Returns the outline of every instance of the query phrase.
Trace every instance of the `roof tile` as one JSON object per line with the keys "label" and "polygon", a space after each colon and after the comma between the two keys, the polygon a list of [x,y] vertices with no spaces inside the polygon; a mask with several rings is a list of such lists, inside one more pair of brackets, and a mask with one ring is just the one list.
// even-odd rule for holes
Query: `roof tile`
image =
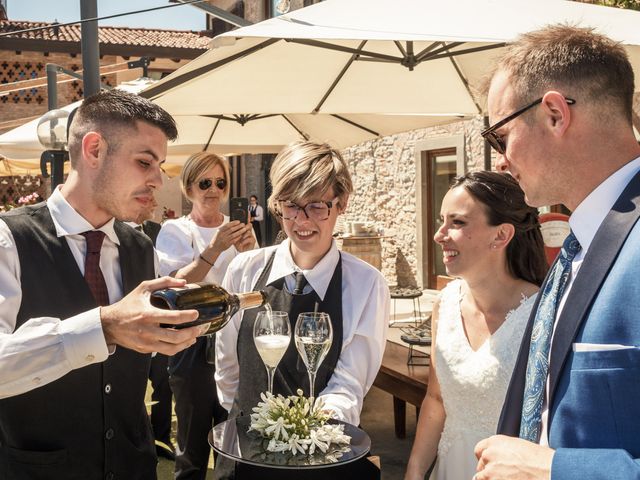
{"label": "roof tile", "polygon": [[[98,33],[100,44],[106,44],[140,46],[148,46],[196,49],[206,50],[211,39],[205,32],[122,27],[105,27],[99,26]],[[32,28],[50,26],[51,28],[5,36],[5,38],[60,41],[65,42],[79,42],[81,38],[81,24],[58,26],[54,23],[10,20],[0,21],[0,33],[15,32]]]}

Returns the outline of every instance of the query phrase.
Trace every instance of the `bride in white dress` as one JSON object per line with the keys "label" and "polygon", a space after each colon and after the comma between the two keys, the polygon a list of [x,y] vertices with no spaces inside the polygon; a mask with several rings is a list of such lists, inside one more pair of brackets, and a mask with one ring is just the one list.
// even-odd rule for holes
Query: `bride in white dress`
{"label": "bride in white dress", "polygon": [[469,173],[457,179],[443,200],[441,212],[442,225],[433,238],[443,249],[443,259],[448,275],[457,278],[444,288],[432,314],[432,331],[433,339],[428,390],[422,405],[414,443],[404,480],[422,480],[435,460],[430,480],[471,480],[476,471],[474,448],[477,442],[494,434],[523,334],[536,293],[547,269],[537,210],[525,204],[523,191],[509,174],[482,171]]}

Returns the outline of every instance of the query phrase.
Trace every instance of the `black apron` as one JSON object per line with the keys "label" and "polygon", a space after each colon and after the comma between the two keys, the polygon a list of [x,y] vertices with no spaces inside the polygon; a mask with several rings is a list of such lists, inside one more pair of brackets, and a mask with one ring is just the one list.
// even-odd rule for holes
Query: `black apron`
{"label": "black apron", "polygon": [[[328,353],[319,368],[316,377],[315,392],[320,392],[326,387],[336,365],[342,348],[343,329],[342,324],[342,283],[341,260],[338,262],[325,296],[325,300],[321,302],[316,292],[312,291],[306,294],[295,295],[287,291],[284,278],[279,279],[270,285],[266,285],[275,256],[274,252],[252,290],[263,290],[266,294],[269,303],[274,311],[285,311],[289,313],[292,338],[288,348],[274,373],[273,391],[274,395],[280,394],[284,396],[295,395],[298,388],[302,388],[304,394],[308,396],[310,392],[308,376],[306,366],[298,353],[293,339],[296,320],[300,313],[313,311],[318,303],[318,311],[329,313],[333,329],[333,341]],[[265,308],[245,310],[238,334],[237,352],[240,369],[239,388],[229,418],[250,413],[260,399],[260,394],[268,389],[268,378],[266,370],[253,340],[253,330],[258,311]]]}
{"label": "black apron", "polygon": [[[318,303],[317,311],[328,313],[331,319],[333,331],[333,342],[316,375],[315,390],[318,394],[325,389],[332,375],[342,350],[343,329],[342,308],[342,263],[340,258],[335,269],[323,301],[321,301],[315,291],[299,295],[292,294],[286,289],[284,277],[266,286],[275,256],[274,251],[252,290],[264,290],[269,303],[274,311],[288,311],[290,320],[292,337],[290,344],[274,374],[273,394],[294,395],[299,387],[308,396],[310,392],[306,366],[296,350],[294,339],[295,324],[299,313],[314,311]],[[260,400],[260,394],[268,389],[268,378],[266,370],[253,340],[253,330],[257,313],[261,309],[252,309],[244,312],[238,333],[237,352],[240,370],[238,391],[228,418],[235,418],[241,415],[248,415]],[[258,467],[234,462],[219,454],[213,478],[244,480],[254,479],[271,480],[299,479],[302,471]],[[332,479],[379,478],[379,470],[377,477],[370,475],[373,466],[367,459],[343,466],[318,469],[304,469],[304,478],[311,480],[325,478],[329,475]]]}

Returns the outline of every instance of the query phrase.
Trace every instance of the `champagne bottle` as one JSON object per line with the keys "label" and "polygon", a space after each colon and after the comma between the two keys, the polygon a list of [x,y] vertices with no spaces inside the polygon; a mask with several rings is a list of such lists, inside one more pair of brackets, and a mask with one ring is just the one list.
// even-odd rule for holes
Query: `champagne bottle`
{"label": "champagne bottle", "polygon": [[209,327],[203,335],[208,335],[214,333],[224,327],[233,315],[240,310],[262,306],[266,301],[266,294],[261,291],[256,291],[238,294],[233,294],[228,292],[220,286],[206,283],[187,284],[186,287],[160,289],[151,294],[151,304],[158,308],[174,310],[183,310],[194,309],[199,312],[199,317],[194,321],[177,325],[167,324],[161,324],[162,327],[180,329],[209,323]]}

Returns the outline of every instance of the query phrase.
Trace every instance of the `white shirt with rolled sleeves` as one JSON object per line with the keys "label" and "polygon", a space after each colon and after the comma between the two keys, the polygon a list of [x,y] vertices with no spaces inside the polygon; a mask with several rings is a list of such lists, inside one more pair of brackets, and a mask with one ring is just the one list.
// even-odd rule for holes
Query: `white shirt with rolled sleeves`
{"label": "white shirt with rolled sleeves", "polygon": [[[16,319],[22,299],[21,273],[19,257],[13,236],[6,223],[0,219],[0,398],[18,395],[56,380],[75,369],[106,360],[109,353],[104,337],[98,307],[67,319],[44,317],[30,319],[16,330]],[[94,228],[70,206],[57,189],[47,202],[58,237],[65,237],[80,271],[84,275],[84,261],[87,243],[81,233]],[[100,265],[108,290],[110,303],[120,300],[123,294],[118,248],[119,241],[114,230],[113,219],[99,229],[106,234],[101,251]]]}
{"label": "white shirt with rolled sleeves", "polygon": [[[389,316],[389,290],[384,278],[378,270],[354,256],[342,252],[342,298],[343,338],[342,349],[335,369],[326,388],[317,395],[325,400],[325,408],[333,410],[338,418],[354,425],[359,425],[364,396],[372,385],[380,367],[385,347]],[[223,282],[223,287],[232,293],[242,293],[252,290],[272,253],[276,252],[267,285],[284,277],[288,289],[292,292],[295,282],[293,274],[300,270],[295,264],[290,253],[290,244],[288,239],[279,245],[251,251],[238,255],[229,266]],[[216,336],[216,381],[219,398],[223,407],[230,411],[238,386],[240,373],[237,356],[237,343],[239,327],[242,320],[242,312],[238,312]],[[331,249],[312,270],[302,270],[311,287],[323,300],[339,258],[340,253],[334,240]]]}

